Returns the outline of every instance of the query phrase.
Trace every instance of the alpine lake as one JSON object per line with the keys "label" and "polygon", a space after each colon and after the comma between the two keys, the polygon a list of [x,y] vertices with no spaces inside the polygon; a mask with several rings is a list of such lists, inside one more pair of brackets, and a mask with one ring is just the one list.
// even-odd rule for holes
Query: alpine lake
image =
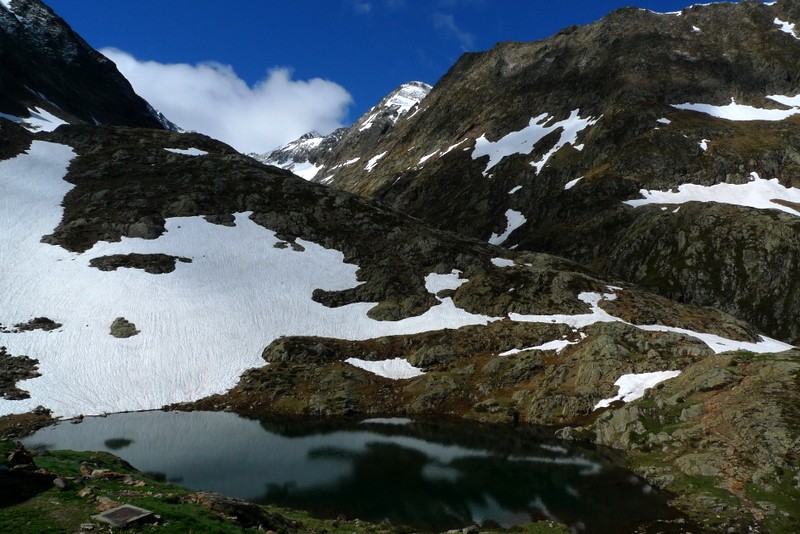
{"label": "alpine lake", "polygon": [[534,428],[486,425],[454,420],[389,418],[354,419],[308,418],[273,418],[255,421],[224,412],[172,412],[154,411],[87,417],[78,425],[67,421],[42,429],[21,441],[30,449],[105,451],[115,454],[151,476],[200,491],[210,491],[255,502],[305,510],[320,517],[343,517],[410,526],[420,531],[436,532],[475,524],[506,528],[546,518],[566,525],[574,532],[633,532],[638,526],[678,517],[666,503],[666,496],[620,465],[613,452],[580,444],[556,441]]}

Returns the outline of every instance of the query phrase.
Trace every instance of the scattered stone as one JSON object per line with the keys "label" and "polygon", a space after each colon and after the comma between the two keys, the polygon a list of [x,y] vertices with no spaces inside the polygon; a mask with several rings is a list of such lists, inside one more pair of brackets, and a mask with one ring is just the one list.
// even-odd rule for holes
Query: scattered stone
{"label": "scattered stone", "polygon": [[287,519],[277,514],[271,513],[256,504],[227,497],[213,493],[200,492],[195,494],[184,497],[184,500],[200,505],[223,517],[233,520],[239,525],[246,528],[256,528],[283,531],[296,531],[295,525]]}
{"label": "scattered stone", "polygon": [[23,332],[36,330],[49,331],[55,330],[63,326],[61,323],[58,323],[46,317],[38,317],[24,323],[15,324],[14,327],[18,333]]}
{"label": "scattered stone", "polygon": [[190,258],[174,256],[163,254],[144,254],[132,253],[130,254],[123,254],[104,256],[90,260],[90,266],[94,267],[102,271],[114,271],[121,267],[126,268],[140,269],[150,274],[164,274],[174,272],[177,260],[183,263],[192,263]]}
{"label": "scattered stone", "polygon": [[122,317],[117,317],[110,326],[110,332],[113,337],[120,338],[128,338],[136,335],[140,332],[133,323]]}
{"label": "scattered stone", "polygon": [[94,486],[86,486],[77,492],[77,496],[84,498],[91,496],[92,496],[95,488]]}
{"label": "scattered stone", "polygon": [[67,487],[67,482],[64,478],[60,477],[56,477],[53,481],[53,485],[60,490],[64,491]]}
{"label": "scattered stone", "polygon": [[91,523],[81,523],[80,527],[81,531],[92,531],[95,529],[95,525]]}

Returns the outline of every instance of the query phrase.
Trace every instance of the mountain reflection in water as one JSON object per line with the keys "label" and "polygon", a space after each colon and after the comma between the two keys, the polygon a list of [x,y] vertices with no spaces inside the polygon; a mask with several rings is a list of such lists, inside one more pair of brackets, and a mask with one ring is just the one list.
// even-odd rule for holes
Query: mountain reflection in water
{"label": "mountain reflection in water", "polygon": [[505,528],[545,517],[568,525],[578,532],[618,532],[643,522],[674,517],[663,496],[638,477],[614,464],[606,453],[588,447],[547,440],[531,429],[492,426],[456,421],[387,418],[360,420],[347,419],[279,418],[257,421],[222,412],[141,412],[86,419],[80,425],[63,424],[43,429],[23,441],[27,447],[38,448],[108,451],[117,454],[144,472],[155,473],[193,489],[212,491],[257,502],[304,509],[318,515],[332,517],[342,514],[352,518],[409,525],[419,529],[441,530],[490,521]]}

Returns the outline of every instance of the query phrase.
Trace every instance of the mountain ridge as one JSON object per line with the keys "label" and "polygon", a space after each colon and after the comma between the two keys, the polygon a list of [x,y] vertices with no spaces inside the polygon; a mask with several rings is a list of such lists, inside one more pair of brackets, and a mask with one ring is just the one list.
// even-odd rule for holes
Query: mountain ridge
{"label": "mountain ridge", "polygon": [[[790,129],[795,122],[789,97],[800,90],[795,67],[800,59],[800,42],[783,30],[798,10],[796,3],[784,0],[769,6],[756,1],[692,6],[677,14],[659,14],[635,8],[624,8],[589,26],[568,28],[548,39],[529,43],[502,43],[486,53],[465,54],[436,85],[414,116],[389,131],[376,146],[342,148],[329,184],[386,203],[436,226],[486,240],[506,234],[504,245],[558,254],[683,302],[716,307],[739,316],[788,341],[800,340],[800,294],[793,288],[776,309],[768,309],[772,298],[793,285],[789,274],[800,259],[792,219],[766,211],[704,203],[704,209],[687,207],[670,222],[659,211],[662,206],[624,207],[643,193],[675,189],[683,185],[747,184],[755,174],[789,188],[798,181],[797,139]],[[692,270],[682,267],[683,238],[670,238],[688,233],[699,236],[703,252],[691,259]],[[726,113],[763,113],[787,109],[783,121],[734,121],[720,117]],[[729,215],[751,238],[715,234],[712,223]],[[782,252],[778,258],[752,257],[742,249],[759,240]],[[502,141],[513,136],[532,135],[529,148],[504,155]],[[751,279],[770,280],[771,262],[785,265],[778,279],[753,288]],[[360,166],[342,164],[354,159],[369,160],[380,155],[380,160],[369,172]],[[696,110],[691,103],[702,103],[720,118]],[[631,245],[654,243],[655,252]]]}

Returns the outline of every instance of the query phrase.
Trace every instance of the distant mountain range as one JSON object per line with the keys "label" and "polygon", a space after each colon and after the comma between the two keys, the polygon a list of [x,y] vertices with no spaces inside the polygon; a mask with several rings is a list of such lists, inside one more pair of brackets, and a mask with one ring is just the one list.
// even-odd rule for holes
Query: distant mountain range
{"label": "distant mountain range", "polygon": [[553,429],[562,439],[579,439],[619,449],[632,469],[675,496],[672,503],[685,517],[669,531],[791,532],[800,528],[800,351],[800,289],[795,276],[800,260],[800,85],[798,81],[800,1],[703,4],[669,15],[628,7],[586,27],[571,27],[542,42],[500,44],[488,52],[464,55],[433,88],[416,81],[400,86],[351,126],[323,137],[313,133],[255,160],[201,134],[179,132],[134,92],[112,63],[93,50],[40,0],[2,0],[0,6],[0,398],[0,428],[15,428],[15,415],[51,412],[55,418],[161,408],[227,410],[255,418],[275,414],[315,416],[356,414],[463,417],[496,424],[534,423]]}

